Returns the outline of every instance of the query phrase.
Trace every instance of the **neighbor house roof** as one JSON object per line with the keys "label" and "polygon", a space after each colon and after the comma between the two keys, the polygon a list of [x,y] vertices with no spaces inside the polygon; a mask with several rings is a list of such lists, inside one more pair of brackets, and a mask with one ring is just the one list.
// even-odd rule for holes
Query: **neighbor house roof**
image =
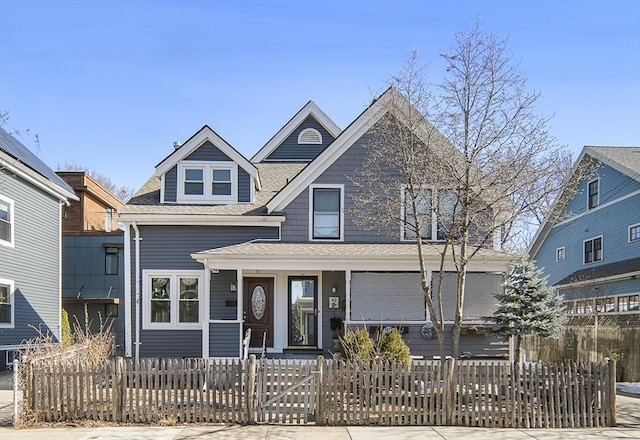
{"label": "neighbor house roof", "polygon": [[0,127],[0,151],[4,152],[8,157],[6,159],[1,157],[2,162],[6,162],[6,166],[16,171],[20,171],[26,177],[32,179],[32,181],[63,200],[73,199],[78,200],[72,188],[63,180],[48,166],[25,146],[6,131]]}
{"label": "neighbor house roof", "polygon": [[[575,174],[578,168],[583,161],[585,156],[589,156],[613,168],[635,180],[640,181],[640,147],[621,147],[599,146],[585,146],[572,168],[571,175]],[[563,194],[560,194],[553,203],[549,214],[543,223],[538,229],[529,250],[531,257],[536,255],[550,231],[554,227],[555,223],[548,220],[550,215],[554,214],[564,206],[558,206]],[[580,182],[573,182],[574,186]]]}
{"label": "neighbor house roof", "polygon": [[591,282],[601,279],[623,275],[636,276],[640,275],[640,257],[626,260],[603,265],[591,268],[583,269],[574,272],[556,283],[555,286],[560,286],[574,283]]}

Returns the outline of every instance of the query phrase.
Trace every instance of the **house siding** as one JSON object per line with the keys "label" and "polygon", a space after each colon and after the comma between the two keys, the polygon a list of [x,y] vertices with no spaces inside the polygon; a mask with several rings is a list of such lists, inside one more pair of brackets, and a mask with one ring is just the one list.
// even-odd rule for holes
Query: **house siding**
{"label": "house siding", "polygon": [[142,330],[141,333],[140,357],[145,358],[171,358],[198,357],[202,356],[202,330],[182,330],[178,331],[166,330]]}
{"label": "house siding", "polygon": [[165,181],[164,202],[177,202],[177,166],[175,166],[165,173]]}
{"label": "house siding", "polygon": [[0,328],[0,347],[19,344],[38,335],[32,326],[38,329],[45,334],[51,334],[57,342],[60,334],[60,284],[61,280],[60,267],[61,225],[60,201],[19,177],[0,169],[0,193],[14,201],[14,247],[0,246],[0,277],[14,281],[15,292],[14,305],[14,328]]}
{"label": "house siding", "polygon": [[251,202],[251,178],[249,174],[242,168],[238,168],[238,202]]}
{"label": "house siding", "polygon": [[240,346],[241,342],[240,337],[240,323],[217,323],[215,324],[210,324],[210,330],[209,357],[238,357],[241,355],[240,350]]}
{"label": "house siding", "polygon": [[[316,158],[327,146],[333,142],[334,138],[313,116],[309,116],[293,131],[291,135],[280,144],[264,161],[299,161],[303,162],[310,161]],[[306,128],[312,128],[318,130],[322,137],[322,144],[298,144],[298,136]]]}
{"label": "house siding", "polygon": [[186,157],[183,159],[186,161],[231,161],[231,159],[219,149],[209,141],[206,141],[199,147]]}
{"label": "house siding", "polygon": [[215,320],[237,320],[237,292],[230,292],[230,284],[237,281],[236,271],[220,271],[220,273],[211,275],[210,302],[210,319]]}

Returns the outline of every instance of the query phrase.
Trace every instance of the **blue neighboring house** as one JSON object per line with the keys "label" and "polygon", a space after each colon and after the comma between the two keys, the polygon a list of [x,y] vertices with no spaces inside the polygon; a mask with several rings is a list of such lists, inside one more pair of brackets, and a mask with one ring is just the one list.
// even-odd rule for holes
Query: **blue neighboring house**
{"label": "blue neighboring house", "polygon": [[59,341],[60,335],[61,309],[62,221],[63,211],[71,200],[77,200],[72,189],[25,146],[0,127],[0,368],[5,368],[13,358],[15,351],[21,349],[25,341],[38,335],[37,331],[53,336],[55,341]]}
{"label": "blue neighboring house", "polygon": [[[350,209],[357,189],[352,180],[365,160],[372,127],[390,111],[385,103],[399,93],[389,88],[343,131],[310,100],[249,160],[206,125],[155,165],[155,172],[120,212],[120,220],[125,226],[125,346],[128,357],[240,357],[243,352],[242,340],[247,329],[252,329],[249,351],[282,357],[330,355],[336,330],[345,326],[375,328],[399,327],[414,354],[429,357],[438,354],[438,342],[424,329],[430,321],[423,296],[415,242],[401,232],[401,224],[387,235],[357,227]],[[513,256],[489,247],[472,259],[466,293],[465,330],[460,349],[475,355],[505,353],[507,347],[481,333],[482,317],[490,313]],[[444,296],[450,324],[453,319],[453,307],[447,307],[455,298],[455,274],[445,276]],[[430,276],[439,269],[439,255],[431,249],[426,256]],[[402,212],[403,189],[398,187],[398,212]]]}
{"label": "blue neighboring house", "polygon": [[557,202],[553,209],[555,221],[546,221],[539,230],[530,249],[530,255],[549,277],[549,284],[555,286],[565,298],[568,314],[614,313],[638,313],[640,288],[640,147],[609,147],[585,146],[574,166],[574,171],[585,166],[592,166],[592,172],[575,183],[571,190],[573,195],[562,203]]}

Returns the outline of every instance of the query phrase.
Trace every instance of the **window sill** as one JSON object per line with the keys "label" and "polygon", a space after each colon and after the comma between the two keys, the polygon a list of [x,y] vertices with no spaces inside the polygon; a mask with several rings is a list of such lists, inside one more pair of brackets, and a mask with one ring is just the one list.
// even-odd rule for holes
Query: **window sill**
{"label": "window sill", "polygon": [[147,324],[142,327],[142,330],[202,330],[202,324],[200,323],[190,325],[161,325]]}

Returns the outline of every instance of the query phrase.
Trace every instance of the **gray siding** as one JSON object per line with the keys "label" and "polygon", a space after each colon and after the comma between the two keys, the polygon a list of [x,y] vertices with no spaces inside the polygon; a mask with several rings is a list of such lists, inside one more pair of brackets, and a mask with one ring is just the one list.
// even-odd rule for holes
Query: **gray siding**
{"label": "gray siding", "polygon": [[[350,195],[354,193],[356,189],[349,177],[353,177],[358,169],[362,169],[367,152],[365,147],[369,142],[370,134],[366,133],[357,141],[339,158],[315,180],[313,184],[344,184],[344,241],[349,242],[399,242],[400,223],[395,231],[389,230],[383,233],[376,231],[364,230],[356,225],[352,214],[353,201]],[[284,210],[287,219],[282,228],[282,241],[309,241],[309,215],[308,188],[305,188]],[[400,204],[400,188],[398,194]]]}
{"label": "gray siding", "polygon": [[228,323],[223,324],[210,324],[210,342],[209,355],[212,357],[238,357],[241,355],[240,350],[240,324],[236,323]]}
{"label": "gray siding", "polygon": [[146,358],[148,357],[169,358],[198,357],[202,357],[202,334],[201,330],[182,330],[178,331],[166,330],[143,330],[141,333],[140,357]]}
{"label": "gray siding", "polygon": [[[202,270],[203,266],[191,258],[191,254],[199,251],[236,244],[259,238],[268,239],[278,239],[278,228],[254,227],[218,227],[196,226],[139,226],[141,240],[140,245],[140,265],[141,271],[147,269],[184,270]],[[172,356],[181,352],[181,348],[185,335],[194,332],[185,330],[146,330],[141,333],[142,348],[145,344],[160,347],[164,346],[171,347]],[[135,316],[135,271],[134,258],[135,244],[133,231],[131,237],[131,277],[132,287],[131,316],[133,321]],[[189,347],[185,347],[185,353],[179,356],[193,356],[192,351]],[[210,356],[218,356],[216,352],[211,352]],[[132,330],[132,335],[135,334],[135,326]],[[201,337],[201,330],[196,333]],[[230,288],[227,283],[226,289]]]}
{"label": "gray siding", "polygon": [[[119,298],[118,317],[114,320],[105,318],[105,304],[92,304],[88,305],[89,318],[91,322],[91,328],[94,332],[99,330],[101,319],[105,325],[111,325],[115,336],[117,345],[122,346],[124,341],[124,253],[122,248],[118,248],[118,273],[113,275],[105,275],[105,250],[104,243],[123,243],[123,235],[68,235],[63,237],[63,277],[62,282],[63,298],[77,298],[80,291],[80,298]],[[65,304],[65,308],[68,312],[72,329],[76,318],[83,325],[84,321],[84,304]]]}
{"label": "gray siding", "polygon": [[177,202],[177,166],[175,166],[165,173],[165,187],[164,198],[165,202]]}
{"label": "gray siding", "polygon": [[215,320],[237,320],[237,292],[230,292],[230,284],[237,281],[236,271],[220,271],[220,273],[211,275],[210,304],[210,319]]}
{"label": "gray siding", "polygon": [[58,341],[60,322],[60,249],[61,237],[59,200],[13,174],[0,169],[0,194],[14,200],[14,248],[0,245],[0,278],[13,280],[15,284],[15,304],[14,329],[0,328],[0,346],[21,344],[25,340],[38,335],[29,325],[40,329],[44,334],[52,334]]}
{"label": "gray siding", "polygon": [[[323,317],[322,324],[322,332],[323,338],[322,345],[325,351],[337,351],[332,347],[333,339],[333,332],[331,329],[331,318],[338,318],[344,321],[345,317],[345,272],[340,271],[336,272],[322,272],[322,284],[323,288],[322,295],[323,300],[321,305]],[[329,296],[339,296],[340,308],[336,309],[328,309]],[[331,287],[336,286],[336,293],[331,292]]]}
{"label": "gray siding", "polygon": [[231,161],[231,159],[210,142],[207,141],[198,148],[186,157],[184,160],[189,161]]}
{"label": "gray siding", "polygon": [[[333,142],[334,138],[314,117],[309,116],[293,131],[291,135],[280,144],[264,161],[299,161],[304,162],[313,160],[331,143]],[[298,145],[298,136],[305,128],[313,128],[319,131],[322,136],[322,144],[315,145],[311,144]]]}
{"label": "gray siding", "polygon": [[238,168],[238,202],[251,202],[251,179],[249,174],[242,168]]}

